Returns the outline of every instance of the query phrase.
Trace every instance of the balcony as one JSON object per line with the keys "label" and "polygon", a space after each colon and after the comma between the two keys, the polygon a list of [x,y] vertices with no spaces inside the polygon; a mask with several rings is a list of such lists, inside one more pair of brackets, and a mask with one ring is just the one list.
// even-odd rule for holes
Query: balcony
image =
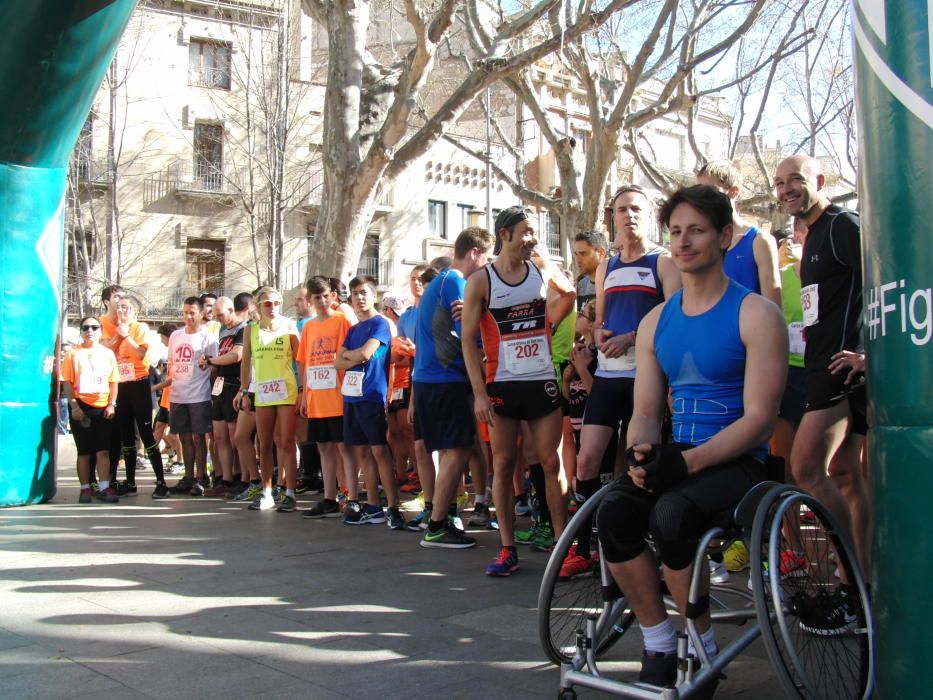
{"label": "balcony", "polygon": [[[300,187],[301,197],[298,207],[307,210],[319,208],[322,202],[324,189],[324,170],[319,165],[313,170],[309,171],[307,178]],[[376,214],[384,214],[392,211],[391,190],[387,187],[380,186],[376,198]]]}
{"label": "balcony", "polygon": [[145,180],[145,198],[147,202],[155,201],[171,194],[194,198],[214,198],[219,196],[228,199],[239,192],[236,184],[235,171],[224,163],[176,161],[156,176]]}
{"label": "balcony", "polygon": [[111,186],[113,179],[113,172],[107,159],[98,159],[82,156],[73,158],[71,165],[71,174],[81,187],[106,188]]}

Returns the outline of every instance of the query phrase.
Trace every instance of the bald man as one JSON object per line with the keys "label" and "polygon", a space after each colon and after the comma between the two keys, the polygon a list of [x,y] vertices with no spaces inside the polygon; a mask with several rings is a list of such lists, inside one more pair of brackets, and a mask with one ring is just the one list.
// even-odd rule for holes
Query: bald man
{"label": "bald man", "polygon": [[850,526],[863,568],[867,573],[870,521],[870,503],[861,471],[861,455],[867,430],[864,374],[860,372],[862,317],[862,275],[859,220],[857,214],[830,203],[824,189],[825,181],[820,162],[815,158],[797,155],[786,159],[778,165],[774,182],[777,198],[789,215],[799,217],[809,228],[802,255],[800,274],[806,345],[804,365],[806,401],[805,410],[791,451],[791,470],[798,484],[823,502],[842,524]]}

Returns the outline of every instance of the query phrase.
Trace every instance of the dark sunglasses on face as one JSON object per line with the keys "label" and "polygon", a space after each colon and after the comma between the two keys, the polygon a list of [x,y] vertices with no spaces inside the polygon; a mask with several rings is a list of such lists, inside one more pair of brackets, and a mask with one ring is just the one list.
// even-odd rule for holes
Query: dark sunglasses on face
{"label": "dark sunglasses on face", "polygon": [[100,325],[93,325],[90,324],[86,325],[82,325],[81,328],[82,331],[85,332],[93,330],[98,330],[100,329]]}
{"label": "dark sunglasses on face", "polygon": [[267,308],[271,308],[274,306],[281,306],[281,301],[263,301],[261,304]]}

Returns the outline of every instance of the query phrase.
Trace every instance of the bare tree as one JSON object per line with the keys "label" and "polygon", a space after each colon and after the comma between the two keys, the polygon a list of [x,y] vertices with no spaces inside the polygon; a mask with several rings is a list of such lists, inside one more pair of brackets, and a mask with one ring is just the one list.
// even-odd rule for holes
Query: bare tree
{"label": "bare tree", "polygon": [[[625,150],[656,187],[666,191],[678,184],[675,175],[660,166],[644,129],[667,115],[681,115],[685,122],[694,118],[703,100],[751,75],[761,72],[800,46],[801,32],[792,33],[788,44],[771,48],[733,77],[718,64],[729,60],[742,39],[762,25],[766,3],[762,0],[738,3],[731,0],[706,0],[699,2],[662,1],[631,4],[608,20],[594,35],[565,42],[558,58],[551,58],[552,69],[567,77],[566,84],[580,87],[585,95],[588,129],[583,135],[573,133],[572,121],[548,109],[534,67],[505,76],[505,82],[528,110],[551,149],[561,185],[548,193],[533,189],[526,181],[525,155],[521,143],[513,143],[500,131],[499,135],[519,164],[511,174],[494,161],[493,169],[524,200],[547,209],[561,217],[563,255],[569,258],[569,245],[573,232],[598,225],[605,205],[605,188],[613,167],[620,165],[620,150]],[[553,29],[563,21],[556,7],[547,18]],[[483,160],[484,154],[455,139],[458,146]]]}
{"label": "bare tree", "polygon": [[[384,178],[393,179],[448,132],[476,97],[496,81],[512,75],[600,27],[619,10],[639,0],[538,0],[510,13],[500,6],[474,0],[404,1],[399,14],[404,18],[405,54],[380,60],[366,47],[372,3],[347,0],[302,0],[304,8],[327,30],[329,44],[327,85],[324,108],[324,188],[314,252],[320,263],[345,278],[355,270],[374,209],[377,192]],[[435,108],[425,113],[423,95],[444,52],[451,58],[459,54],[466,67]],[[454,45],[465,40],[465,50]]]}

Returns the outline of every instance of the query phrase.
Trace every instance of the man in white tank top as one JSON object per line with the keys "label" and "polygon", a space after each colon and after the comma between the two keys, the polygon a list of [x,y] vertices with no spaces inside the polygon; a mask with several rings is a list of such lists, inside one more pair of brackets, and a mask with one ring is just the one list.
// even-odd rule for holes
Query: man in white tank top
{"label": "man in white tank top", "polygon": [[[561,434],[560,395],[551,358],[549,314],[557,319],[572,308],[575,292],[572,283],[546,262],[541,270],[529,261],[538,242],[524,207],[512,207],[500,213],[496,220],[496,260],[469,279],[465,292],[462,327],[464,357],[474,395],[474,412],[477,420],[488,422],[493,456],[493,493],[497,509],[502,547],[496,560],[486,568],[487,576],[507,576],[519,568],[513,533],[514,494],[512,484],[521,421],[527,421],[545,474],[547,497],[556,537],[560,535],[566,522],[567,489],[557,452]],[[548,287],[557,291],[556,304],[549,310],[546,299]],[[473,341],[480,331],[487,364]]]}

